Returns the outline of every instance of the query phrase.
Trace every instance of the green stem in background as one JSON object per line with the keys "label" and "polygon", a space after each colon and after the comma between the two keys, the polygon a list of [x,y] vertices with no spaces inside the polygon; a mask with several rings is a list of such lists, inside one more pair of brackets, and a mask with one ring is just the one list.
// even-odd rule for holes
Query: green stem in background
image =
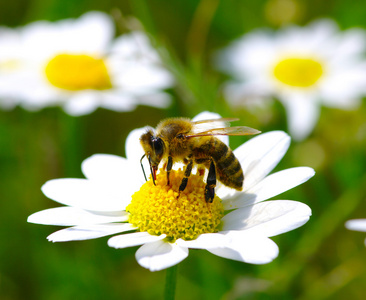
{"label": "green stem in background", "polygon": [[303,295],[297,300],[316,299],[329,299],[333,296],[342,288],[355,279],[358,278],[364,274],[366,267],[364,263],[362,263],[365,255],[363,248],[362,251],[351,257],[337,266],[328,273],[316,280],[310,285],[305,289]]}
{"label": "green stem in background", "polygon": [[82,159],[82,150],[83,146],[82,142],[84,139],[82,126],[82,122],[80,122],[80,117],[74,117],[68,115],[60,109],[60,131],[61,129],[60,137],[61,143],[61,148],[63,152],[63,157],[65,169],[65,173],[69,175],[73,174],[73,176],[80,173],[80,166]]}
{"label": "green stem in background", "polygon": [[217,10],[220,0],[201,0],[196,9],[187,38],[187,52],[193,56],[197,58],[197,62],[202,62],[202,58],[204,53],[204,50],[207,39],[208,32],[214,16]]}
{"label": "green stem in background", "polygon": [[207,60],[211,64],[211,53],[207,55],[206,47],[208,34],[214,17],[219,5],[220,0],[201,0],[197,6],[188,32],[186,41],[187,53],[187,73],[189,74],[187,83],[189,84],[188,89],[191,90],[201,106],[200,110],[220,111],[217,106],[218,96],[218,88],[219,86],[215,77],[208,73],[206,69]]}
{"label": "green stem in background", "polygon": [[150,14],[148,6],[145,2],[145,0],[134,0],[129,2],[132,8],[135,15],[142,21],[145,26],[146,30],[150,33],[156,38],[157,36],[157,32],[154,21]]}
{"label": "green stem in background", "polygon": [[[176,80],[176,91],[184,106],[182,110],[184,115],[192,117],[204,110],[217,111],[222,111],[225,105],[224,100],[220,98],[218,90],[219,88],[218,78],[212,75],[203,68],[205,63],[204,51],[210,26],[219,5],[220,0],[201,0],[197,7],[195,14],[187,36],[187,45],[188,51],[186,61],[188,62],[183,63],[181,58],[177,55],[175,50],[165,39],[165,37],[158,33],[155,23],[148,6],[147,2],[142,0],[131,1],[131,6],[135,14],[143,23],[147,32],[153,36],[153,43],[166,67],[170,70]],[[230,112],[225,116],[232,116]]]}
{"label": "green stem in background", "polygon": [[175,299],[175,295],[177,276],[177,271],[178,265],[176,265],[171,267],[166,270],[166,277],[165,290],[164,299],[167,300],[173,300]]}

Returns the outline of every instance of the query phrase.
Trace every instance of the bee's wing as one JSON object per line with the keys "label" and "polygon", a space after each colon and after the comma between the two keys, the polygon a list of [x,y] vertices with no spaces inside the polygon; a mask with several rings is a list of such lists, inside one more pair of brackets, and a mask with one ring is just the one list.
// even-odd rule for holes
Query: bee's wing
{"label": "bee's wing", "polygon": [[238,118],[219,118],[215,119],[201,120],[192,122],[192,123],[197,124],[207,123],[218,122],[222,122],[227,123],[235,121],[237,121],[240,119]]}
{"label": "bee's wing", "polygon": [[261,131],[249,127],[243,126],[236,126],[236,127],[216,128],[200,132],[193,133],[189,135],[185,136],[188,137],[209,136],[218,135],[241,136],[246,135],[252,135],[261,133]]}
{"label": "bee's wing", "polygon": [[192,122],[193,126],[192,130],[192,134],[196,134],[214,129],[230,127],[230,122],[240,120],[237,118],[219,118],[215,119],[201,120]]}

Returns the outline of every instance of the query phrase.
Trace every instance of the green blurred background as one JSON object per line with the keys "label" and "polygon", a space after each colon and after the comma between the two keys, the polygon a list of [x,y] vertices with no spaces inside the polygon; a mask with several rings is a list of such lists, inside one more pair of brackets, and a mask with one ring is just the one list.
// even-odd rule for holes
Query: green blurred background
{"label": "green blurred background", "polygon": [[[362,1],[334,1],[316,0],[295,2],[297,9],[291,18],[276,10],[276,1],[272,0],[203,0],[199,1],[85,0],[1,0],[0,5],[0,25],[19,26],[40,19],[55,20],[79,16],[89,10],[112,11],[119,8],[125,17],[136,15],[155,39],[171,53],[164,59],[177,78],[177,87],[170,91],[175,102],[167,111],[141,106],[132,112],[120,113],[99,109],[90,115],[75,118],[67,115],[59,108],[47,108],[35,113],[18,108],[0,112],[0,299],[160,299],[164,295],[165,271],[153,273],[139,266],[134,257],[137,247],[119,250],[107,247],[107,238],[80,242],[50,244],[45,237],[59,228],[26,223],[27,217],[37,211],[58,205],[41,194],[40,187],[49,179],[65,177],[83,177],[80,168],[82,160],[95,153],[107,153],[124,155],[124,140],[132,129],[149,124],[155,126],[160,119],[169,116],[193,116],[203,110],[216,111],[227,117],[238,116],[246,125],[265,131],[277,129],[286,130],[285,111],[278,101],[271,107],[255,114],[243,110],[232,112],[225,104],[219,87],[226,77],[213,70],[211,62],[213,53],[244,33],[258,27],[277,27],[288,21],[303,24],[319,17],[330,17],[335,19],[343,29],[355,26],[366,27],[366,3]],[[287,154],[275,170],[303,165],[314,167],[317,175],[306,183],[276,198],[281,199],[293,199],[309,204],[314,214],[306,225],[296,230],[273,238],[280,248],[279,257],[272,263],[260,266],[241,263],[217,257],[207,252],[191,250],[188,258],[179,265],[176,299],[364,299],[366,292],[366,251],[364,243],[365,234],[345,230],[344,221],[353,218],[366,218],[366,101],[356,112],[323,108],[319,123],[310,137],[302,143],[293,142]],[[238,137],[231,140],[234,149],[247,139]]]}

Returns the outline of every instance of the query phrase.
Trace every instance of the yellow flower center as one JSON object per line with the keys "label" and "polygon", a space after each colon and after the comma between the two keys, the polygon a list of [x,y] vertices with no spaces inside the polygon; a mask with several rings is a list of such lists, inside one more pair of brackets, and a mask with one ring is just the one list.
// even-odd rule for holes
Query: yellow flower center
{"label": "yellow flower center", "polygon": [[128,222],[139,228],[140,232],[147,232],[153,235],[167,234],[167,241],[173,242],[180,238],[187,240],[192,240],[196,238],[201,234],[218,232],[218,227],[224,214],[224,209],[220,198],[216,196],[211,204],[205,202],[204,192],[205,184],[203,181],[203,175],[198,175],[192,174],[189,178],[187,186],[185,190],[179,194],[179,187],[183,177],[183,170],[176,171],[172,170],[170,174],[170,186],[167,185],[166,172],[161,170],[157,176],[156,187],[151,180],[143,184],[139,191],[134,194],[131,202],[126,209],[130,214]]}
{"label": "yellow flower center", "polygon": [[110,77],[107,68],[103,59],[81,54],[77,55],[69,54],[59,54],[52,58],[47,64],[45,68],[45,73],[48,80],[51,84],[59,88],[74,91],[89,89],[104,90],[112,87]]}
{"label": "yellow flower center", "polygon": [[320,62],[309,58],[287,58],[280,61],[275,65],[274,72],[274,76],[281,82],[288,85],[295,87],[305,88],[313,85],[320,79],[324,72],[323,68]]}

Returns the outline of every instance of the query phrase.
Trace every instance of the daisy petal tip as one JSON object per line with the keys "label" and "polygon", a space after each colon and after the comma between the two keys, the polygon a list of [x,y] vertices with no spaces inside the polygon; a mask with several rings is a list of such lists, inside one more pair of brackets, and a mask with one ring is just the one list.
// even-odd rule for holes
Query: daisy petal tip
{"label": "daisy petal tip", "polygon": [[114,236],[108,239],[107,244],[108,246],[112,248],[119,249],[119,247],[117,245],[117,239],[121,236],[119,235],[115,236]]}
{"label": "daisy petal tip", "polygon": [[277,131],[272,131],[267,134],[270,134],[280,142],[280,141],[288,148],[291,142],[291,136],[287,133],[283,131],[279,130],[275,130]]}
{"label": "daisy petal tip", "polygon": [[349,220],[345,223],[345,227],[349,230],[359,231],[362,232],[366,232],[366,219],[352,219],[354,220]]}
{"label": "daisy petal tip", "polygon": [[42,213],[41,212],[37,212],[35,213],[31,214],[33,215],[28,216],[27,221],[28,223],[37,224],[44,224],[46,223],[42,222],[42,218],[41,218],[38,216]]}
{"label": "daisy petal tip", "polygon": [[251,260],[253,261],[248,261],[248,263],[250,263],[258,265],[262,265],[270,263],[276,259],[278,257],[279,253],[279,249],[277,245],[275,246],[272,252],[273,253],[266,254],[268,255],[263,255],[262,257],[255,259]]}
{"label": "daisy petal tip", "polygon": [[198,121],[212,119],[218,119],[222,117],[219,114],[207,111],[203,111],[197,115],[191,120],[196,121]]}
{"label": "daisy petal tip", "polygon": [[27,222],[30,223],[37,223],[35,221],[34,214],[33,214],[29,216],[28,215]]}
{"label": "daisy petal tip", "polygon": [[46,209],[46,210],[39,211],[32,214],[28,216],[27,221],[29,223],[47,225],[56,225],[49,222],[49,218],[47,216],[47,211],[50,211]]}
{"label": "daisy petal tip", "polygon": [[306,204],[299,202],[299,203],[302,207],[302,209],[303,215],[308,217],[309,219],[312,214],[312,211],[310,207]]}
{"label": "daisy petal tip", "polygon": [[48,241],[53,243],[57,242],[61,242],[58,240],[54,239],[53,234],[52,234],[48,236],[47,239]]}
{"label": "daisy petal tip", "polygon": [[[272,240],[268,239],[267,241],[266,250],[257,252],[252,259],[254,260],[250,263],[252,263],[260,265],[266,264],[271,262],[278,257],[279,253],[279,249],[278,245],[274,242]],[[262,255],[256,255],[260,253]]]}
{"label": "daisy petal tip", "polygon": [[[277,257],[279,253],[279,249],[276,243],[271,240],[271,239],[264,237],[246,235],[244,232],[231,232],[234,238],[232,242],[228,247],[220,248],[208,249],[208,251],[212,253],[221,257],[238,261],[253,264],[258,264],[258,265],[270,263]],[[247,245],[243,244],[242,240],[246,240]],[[239,238],[242,241],[238,241]]]}
{"label": "daisy petal tip", "polygon": [[316,173],[314,169],[310,167],[302,166],[304,167],[297,167],[292,169],[295,170],[300,174],[302,179],[300,183],[301,184],[307,181],[313,177]]}
{"label": "daisy petal tip", "polygon": [[309,167],[303,167],[306,168],[308,173],[309,173],[309,179],[315,175],[316,173],[314,169]]}
{"label": "daisy petal tip", "polygon": [[82,165],[82,169],[83,167],[83,165],[87,164],[91,161],[95,160],[96,159],[103,158],[107,156],[109,156],[109,154],[105,154],[95,153],[83,160]]}
{"label": "daisy petal tip", "polygon": [[289,134],[284,131],[280,130],[272,130],[274,131],[270,131],[262,134],[265,134],[275,136],[279,139],[282,139],[291,140],[291,138]]}
{"label": "daisy petal tip", "polygon": [[62,185],[62,181],[68,179],[60,178],[58,179],[52,179],[47,181],[41,186],[41,190],[44,195],[49,198],[52,199],[52,195],[55,193],[57,193],[59,186],[60,182]]}
{"label": "daisy petal tip", "polygon": [[[163,240],[166,236],[166,234],[162,234],[159,236],[151,235],[147,233],[143,232],[136,232],[132,233],[129,233],[121,235],[115,236],[109,239],[107,244],[111,247],[117,249],[127,248],[128,247],[139,246],[143,244],[147,244],[153,242]],[[138,228],[131,227],[131,229],[136,229]]]}
{"label": "daisy petal tip", "polygon": [[42,193],[46,195],[47,192],[51,184],[52,180],[48,180],[48,181],[44,183],[41,187],[41,189]]}
{"label": "daisy petal tip", "polygon": [[296,167],[296,169],[301,170],[299,171],[303,172],[304,176],[303,177],[307,180],[304,180],[304,182],[308,180],[315,175],[316,172],[315,171],[313,168],[307,167],[303,166],[305,167]]}
{"label": "daisy petal tip", "polygon": [[158,241],[142,245],[137,251],[135,255],[136,259],[141,266],[152,271],[159,271],[173,266],[177,264],[183,260],[188,256],[188,248],[182,247],[175,244],[170,243],[162,241]]}

